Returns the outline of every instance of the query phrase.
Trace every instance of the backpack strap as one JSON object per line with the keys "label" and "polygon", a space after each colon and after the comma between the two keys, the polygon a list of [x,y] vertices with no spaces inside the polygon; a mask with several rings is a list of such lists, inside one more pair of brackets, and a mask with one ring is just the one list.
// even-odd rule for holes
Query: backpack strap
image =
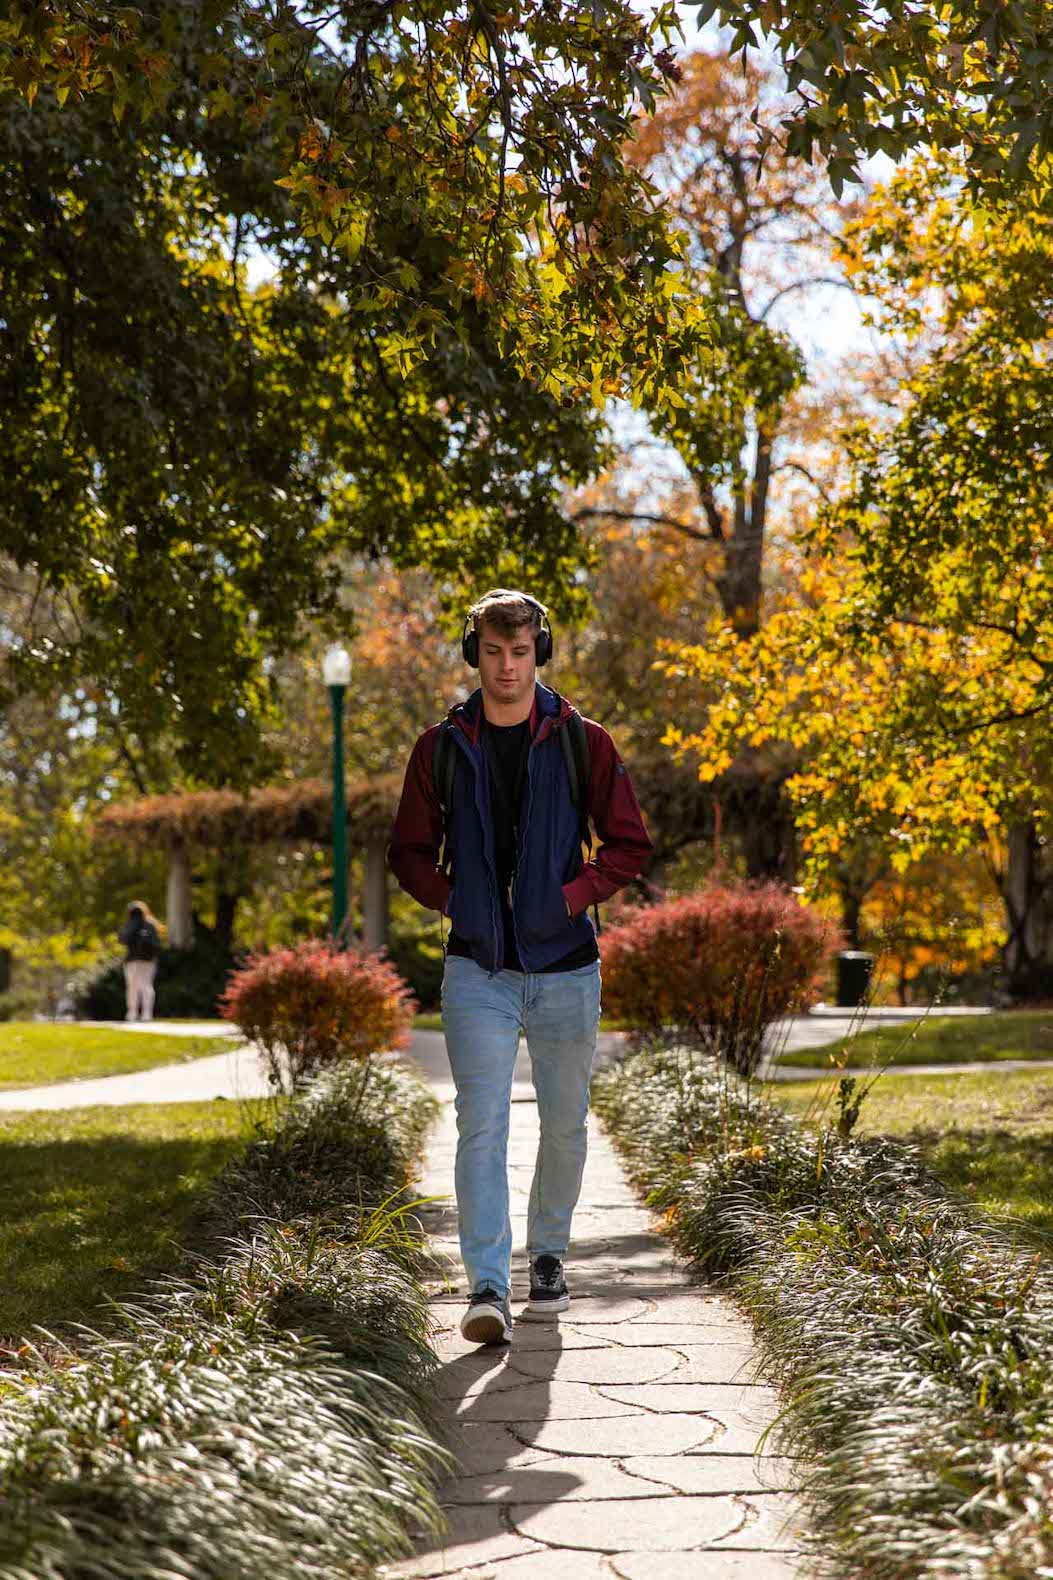
{"label": "backpack strap", "polygon": [[455,749],[450,737],[451,723],[448,717],[441,722],[435,741],[432,762],[432,780],[442,810],[443,826],[443,842],[439,866],[448,874],[450,855],[448,847],[448,818],[452,800],[455,763]]}
{"label": "backpack strap", "polygon": [[572,803],[578,812],[581,839],[587,846],[591,857],[592,839],[589,821],[588,792],[591,768],[589,747],[581,715],[573,712],[560,730],[559,734],[570,785]]}

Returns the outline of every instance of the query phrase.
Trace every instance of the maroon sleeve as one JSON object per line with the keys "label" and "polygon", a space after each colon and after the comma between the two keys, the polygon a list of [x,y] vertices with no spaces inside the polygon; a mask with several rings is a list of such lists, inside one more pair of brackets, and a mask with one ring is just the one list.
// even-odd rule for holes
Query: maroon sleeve
{"label": "maroon sleeve", "polygon": [[576,915],[594,902],[603,902],[647,868],[654,849],[627,771],[607,731],[594,721],[584,720],[590,752],[590,813],[601,844],[596,854],[563,889],[572,914]]}
{"label": "maroon sleeve", "polygon": [[433,725],[418,738],[411,753],[387,851],[387,863],[401,887],[422,905],[443,912],[451,890],[450,880],[438,866],[443,828],[441,807],[432,779],[432,758],[439,725]]}

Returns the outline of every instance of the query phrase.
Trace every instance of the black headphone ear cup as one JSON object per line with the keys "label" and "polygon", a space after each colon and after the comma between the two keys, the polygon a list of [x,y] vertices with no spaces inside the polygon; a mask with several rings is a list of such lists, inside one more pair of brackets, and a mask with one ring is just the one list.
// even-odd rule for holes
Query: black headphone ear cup
{"label": "black headphone ear cup", "polygon": [[473,668],[478,668],[479,654],[479,643],[478,632],[473,629],[464,635],[462,641],[462,653],[466,663]]}
{"label": "black headphone ear cup", "polygon": [[543,667],[550,659],[552,652],[552,639],[550,630],[544,628],[535,636],[535,655],[537,667]]}

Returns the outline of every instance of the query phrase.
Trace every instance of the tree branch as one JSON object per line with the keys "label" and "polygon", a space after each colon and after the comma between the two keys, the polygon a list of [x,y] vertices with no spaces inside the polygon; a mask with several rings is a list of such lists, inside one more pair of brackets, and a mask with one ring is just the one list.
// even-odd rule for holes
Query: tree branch
{"label": "tree branch", "polygon": [[825,503],[831,503],[831,496],[823,483],[813,475],[809,469],[801,463],[793,459],[785,459],[772,468],[772,476],[784,470],[793,470],[801,474],[817,491]]}
{"label": "tree branch", "polygon": [[821,285],[836,286],[850,291],[856,295],[854,288],[847,280],[835,277],[812,277],[793,282],[783,287],[773,295],[758,316],[757,322],[764,322],[772,307],[783,297],[796,290],[805,289]]}
{"label": "tree branch", "polygon": [[584,507],[572,514],[571,520],[578,521],[593,518],[605,518],[624,521],[637,521],[655,525],[668,526],[694,539],[705,542],[710,541],[708,535],[697,528],[677,518],[661,514],[623,510],[611,507]]}

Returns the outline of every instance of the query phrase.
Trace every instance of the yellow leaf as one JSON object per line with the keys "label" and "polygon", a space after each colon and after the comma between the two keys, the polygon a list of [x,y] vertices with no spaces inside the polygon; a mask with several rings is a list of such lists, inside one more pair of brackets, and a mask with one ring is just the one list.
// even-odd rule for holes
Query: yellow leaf
{"label": "yellow leaf", "polygon": [[557,299],[566,291],[568,283],[565,276],[554,263],[548,263],[541,266],[539,273],[543,298],[553,300]]}

